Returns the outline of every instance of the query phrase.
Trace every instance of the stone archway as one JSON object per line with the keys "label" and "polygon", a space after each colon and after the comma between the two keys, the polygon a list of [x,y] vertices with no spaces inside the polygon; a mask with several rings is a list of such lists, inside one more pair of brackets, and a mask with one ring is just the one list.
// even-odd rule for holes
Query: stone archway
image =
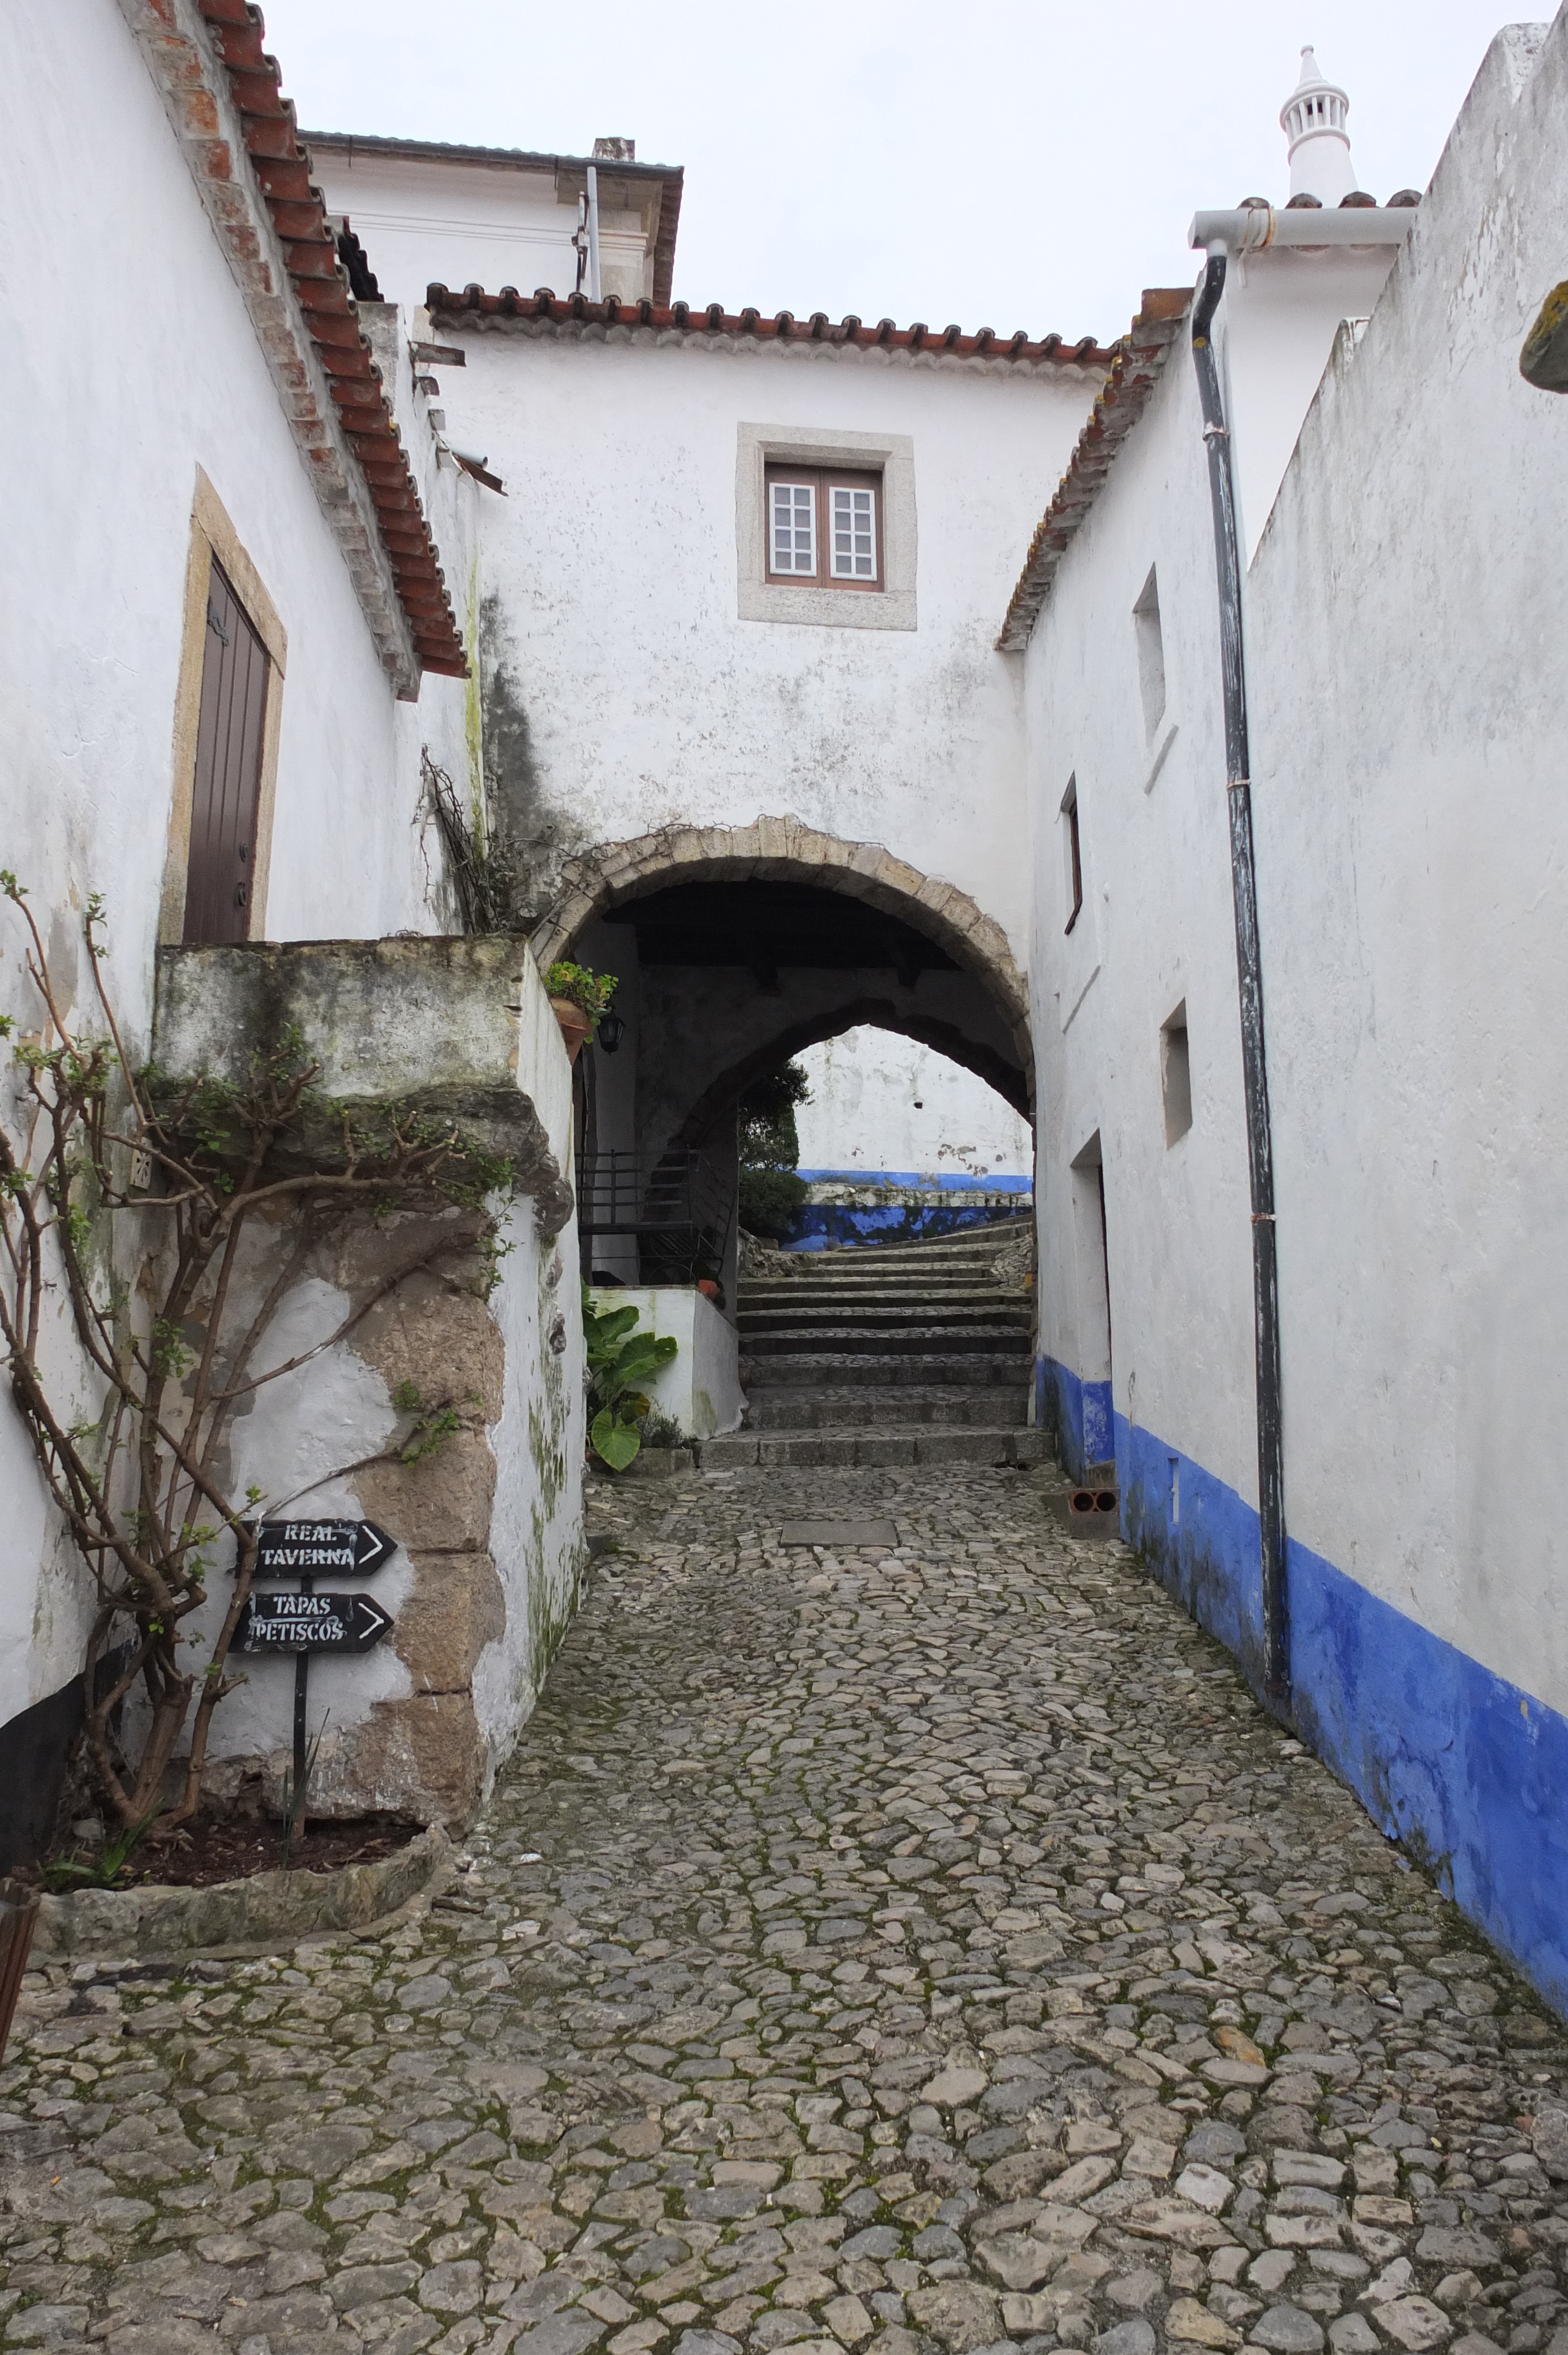
{"label": "stone archway", "polygon": [[768,1041],[711,1081],[671,1140],[672,1150],[702,1143],[716,1117],[732,1105],[759,1074],[811,1046],[863,1026],[884,1029],[919,1041],[975,1073],[1027,1120],[1030,1109],[1021,1076],[996,1053],[969,1039],[953,1024],[910,1015],[888,998],[852,998],[831,1011],[782,1028]]}
{"label": "stone archway", "polygon": [[878,844],[847,840],[821,832],[794,816],[759,816],[745,827],[674,826],[621,842],[601,845],[566,862],[561,893],[530,936],[541,970],[567,953],[585,925],[612,906],[648,890],[680,882],[736,881],[753,879],[805,883],[856,898],[925,932],[982,986],[1006,1025],[1028,1092],[1033,1091],[1027,988],[1001,927],[957,887],[925,876]]}

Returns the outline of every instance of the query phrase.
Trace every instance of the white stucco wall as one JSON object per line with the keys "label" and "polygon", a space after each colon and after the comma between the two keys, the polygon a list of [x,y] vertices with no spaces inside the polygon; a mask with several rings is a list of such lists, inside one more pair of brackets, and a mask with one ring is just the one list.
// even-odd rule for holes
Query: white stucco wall
{"label": "white stucco wall", "polygon": [[992,1176],[1031,1176],[1033,1143],[1028,1124],[986,1082],[938,1051],[895,1033],[862,1027],[802,1051],[797,1059],[810,1079],[810,1097],[796,1113],[801,1170],[918,1173],[948,1178]]}
{"label": "white stucco wall", "polygon": [[1234,469],[1245,560],[1251,561],[1342,320],[1364,317],[1372,312],[1399,250],[1387,246],[1317,252],[1279,248],[1235,257],[1229,266],[1224,297],[1227,406],[1234,430]]}
{"label": "white stucco wall", "polygon": [[[174,793],[174,728],[192,510],[198,466],[208,475],[288,634],[265,925],[272,938],[428,931],[440,924],[438,851],[419,820],[418,748],[429,736],[461,761],[470,722],[462,682],[428,680],[419,706],[398,706],[281,407],[258,339],[147,69],[114,0],[67,0],[67,5],[0,12],[0,304],[9,347],[7,565],[0,582],[0,722],[4,858],[31,892],[68,1012],[82,1013],[90,994],[79,916],[88,892],[103,891],[110,919],[106,978],[133,1054],[146,1046],[156,931]],[[12,1508],[7,1573],[0,1580],[0,1721],[60,1686],[79,1667],[82,1586],[75,1555],[52,1534],[29,1445],[11,1412],[0,1414],[0,1489]],[[35,1024],[19,922],[0,907],[0,1007]],[[74,1351],[62,1324],[53,1359],[63,1387],[73,1380]],[[449,528],[474,490],[452,480],[441,493]],[[435,460],[405,429],[417,468]]]}
{"label": "white stucco wall", "polygon": [[[709,349],[701,339],[477,332],[447,322],[440,330],[469,357],[441,385],[452,434],[486,453],[513,496],[485,514],[485,573],[501,604],[503,653],[528,721],[534,775],[522,785],[536,815],[545,876],[570,849],[644,834],[663,825],[747,825],[760,813],[789,813],[838,837],[881,841],[921,872],[957,884],[1006,927],[1019,956],[1027,935],[1028,876],[1019,853],[1021,748],[1014,673],[992,650],[1021,551],[1054,487],[1096,389],[1081,376],[849,353],[807,344]],[[741,425],[912,437],[919,627],[889,630],[741,620],[737,612],[736,474]]]}
{"label": "white stucco wall", "polygon": [[[1031,970],[1036,1058],[1041,1348],[1089,1381],[1106,1379],[1104,1277],[1095,1178],[1074,1167],[1098,1135],[1103,1163],[1115,1407],[1256,1499],[1251,1357],[1251,1252],[1209,494],[1193,371],[1184,333],[1084,527],[1066,552],[1024,659],[1036,909]],[[1192,1059],[1192,1128],[1167,1146],[1160,1075],[1160,1027],[1184,999]],[[1166,703],[1152,730],[1146,725],[1133,609],[1153,566],[1158,579]],[[1085,902],[1073,930],[1063,796],[1075,778]]]}
{"label": "white stucco wall", "polygon": [[[349,150],[326,147],[319,139],[311,143],[313,167],[330,212],[347,215],[372,263],[382,293],[411,312],[422,303],[431,282],[460,291],[471,282],[497,289],[510,283],[529,293],[541,286],[567,296],[577,286],[577,197],[558,200],[555,168],[448,157],[395,155],[360,145]],[[633,302],[647,293],[651,243],[639,211],[612,208],[601,200],[599,232],[601,282],[605,293]],[[660,188],[650,181],[632,185],[649,187],[652,216],[656,219]],[[615,166],[602,165],[600,173],[610,184]]]}
{"label": "white stucco wall", "polygon": [[1298,1538],[1494,1670],[1561,1709],[1568,1702],[1557,1423],[1568,1362],[1568,1062],[1561,1011],[1568,987],[1562,741],[1568,656],[1558,581],[1568,525],[1568,400],[1533,389],[1517,373],[1521,339],[1568,255],[1568,22],[1560,15],[1536,58],[1542,28],[1516,28],[1493,45],[1383,301],[1359,342],[1343,342],[1308,424],[1249,581],[1257,849],[1277,1169],[1289,1523]]}
{"label": "white stucco wall", "polygon": [[596,1295],[595,1305],[601,1313],[634,1305],[641,1319],[635,1330],[675,1338],[678,1353],[645,1385],[645,1393],[656,1407],[678,1423],[684,1436],[701,1438],[738,1429],[746,1402],[738,1377],[738,1339],[736,1327],[694,1285],[627,1286]]}

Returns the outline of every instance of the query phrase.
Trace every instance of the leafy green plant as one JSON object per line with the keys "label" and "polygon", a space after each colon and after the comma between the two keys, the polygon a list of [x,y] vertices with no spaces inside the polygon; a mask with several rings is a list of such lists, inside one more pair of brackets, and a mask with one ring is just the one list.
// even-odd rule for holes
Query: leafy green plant
{"label": "leafy green plant", "polygon": [[600,1459],[614,1471],[623,1471],[638,1455],[642,1443],[640,1423],[654,1410],[641,1385],[678,1353],[675,1338],[633,1330],[640,1321],[640,1310],[630,1304],[600,1314],[587,1285],[583,1288],[583,1313],[588,1364],[590,1444]]}
{"label": "leafy green plant", "polygon": [[756,1078],[742,1093],[738,1104],[738,1212],[741,1225],[752,1233],[779,1240],[789,1232],[793,1218],[806,1199],[807,1188],[797,1173],[800,1150],[794,1110],[810,1098],[807,1074],[800,1063],[787,1061]]}
{"label": "leafy green plant", "polygon": [[589,1017],[595,1029],[609,1007],[619,981],[615,975],[600,975],[569,961],[556,961],[550,965],[544,979],[547,994],[576,1005]]}
{"label": "leafy green plant", "polygon": [[399,1412],[411,1417],[412,1427],[397,1446],[397,1461],[410,1466],[438,1452],[461,1427],[461,1417],[455,1405],[450,1401],[438,1404],[426,1401],[414,1382],[407,1380],[398,1383],[392,1392],[393,1401]]}
{"label": "leafy green plant", "polygon": [[[82,1678],[89,1699],[82,1736],[88,1774],[120,1837],[164,1838],[197,1811],[215,1707],[242,1679],[228,1664],[255,1572],[259,1492],[231,1493],[234,1428],[265,1387],[322,1357],[416,1275],[486,1288],[496,1272],[494,1197],[513,1185],[512,1167],[448,1122],[397,1106],[363,1117],[323,1095],[300,1033],[287,1027],[255,1046],[242,1079],[171,1076],[130,1060],[103,976],[103,909],[94,894],[82,920],[96,1007],[84,1024],[71,1020],[52,979],[42,931],[14,873],[0,869],[0,890],[26,928],[26,964],[44,1018],[33,1034],[0,1015],[20,1082],[0,1103],[0,1359],[50,1496],[92,1582]],[[266,1347],[281,1309],[323,1254],[334,1262],[357,1229],[406,1218],[406,1240],[369,1258],[334,1330],[285,1357]],[[418,1405],[413,1430],[381,1453],[323,1476],[418,1459],[451,1435],[456,1409]],[[79,1347],[79,1368],[62,1379],[55,1337],[62,1302]],[[224,1572],[223,1607],[210,1638],[191,1622]],[[62,1381],[85,1394],[58,1400]],[[266,1498],[274,1514],[296,1500]],[[122,1708],[139,1686],[143,1706]]]}
{"label": "leafy green plant", "polygon": [[677,1418],[670,1415],[654,1404],[641,1419],[641,1444],[654,1450],[666,1450],[687,1445],[687,1438]]}
{"label": "leafy green plant", "polygon": [[161,1800],[133,1825],[123,1827],[105,1842],[95,1858],[84,1859],[76,1854],[43,1866],[42,1876],[47,1891],[59,1894],[78,1886],[109,1888],[117,1884],[131,1857],[160,1815],[166,1811]]}

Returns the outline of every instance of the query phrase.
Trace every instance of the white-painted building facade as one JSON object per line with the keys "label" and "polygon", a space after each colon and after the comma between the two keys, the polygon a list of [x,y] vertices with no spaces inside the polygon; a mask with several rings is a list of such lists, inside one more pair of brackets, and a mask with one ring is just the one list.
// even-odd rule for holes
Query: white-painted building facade
{"label": "white-painted building facade", "polygon": [[[1568,1366],[1561,1196],[1568,1073],[1552,1007],[1562,991],[1563,815],[1552,719],[1568,679],[1568,648],[1547,582],[1564,527],[1566,404],[1521,378],[1520,344],[1563,267],[1568,206],[1561,124],[1568,95],[1568,19],[1495,40],[1406,236],[1359,257],[1276,248],[1232,260],[1214,327],[1241,515],[1243,623],[1278,1272],[1289,1714],[1390,1832],[1403,1835],[1558,2004],[1568,1998],[1568,1679],[1552,1420]],[[1213,527],[1187,297],[1178,298],[1169,342],[1122,401],[1112,455],[1065,483],[1019,590],[1011,640],[1022,653],[1037,902],[1030,964],[1040,1122],[1041,1401],[1073,1469],[1115,1458],[1128,1538],[1261,1682],[1263,1648],[1252,1230]]]}
{"label": "white-painted building facade", "polygon": [[[133,1061],[162,1050],[154,1024],[159,963],[188,941],[370,940],[451,931],[451,890],[421,773],[422,751],[461,778],[477,697],[461,671],[472,635],[478,486],[440,448],[393,310],[353,304],[279,101],[250,91],[200,9],[77,0],[7,10],[0,21],[0,207],[11,379],[7,570],[0,595],[0,708],[5,745],[0,852],[38,918],[62,1016],[100,1031],[81,921],[90,893],[106,902],[105,984]],[[514,1735],[574,1596],[580,1561],[581,1339],[575,1312],[548,1347],[561,1303],[574,1311],[576,1242],[546,1233],[521,1196],[507,1218],[514,1250],[491,1308],[500,1354],[471,1453],[471,1513],[461,1537],[409,1517],[381,1591],[400,1625],[376,1652],[317,1673],[312,1730],[331,1711],[317,1775],[321,1802],[461,1817]],[[9,1851],[24,1854],[74,1721],[91,1591],[8,1399],[0,1414],[0,1481],[9,1539],[0,1584],[0,1742]],[[400,1429],[391,1374],[345,1342],[259,1397],[233,1471],[268,1503],[373,1452]],[[257,644],[257,735],[245,775],[254,822],[228,844],[216,932],[195,906],[204,681],[238,630]],[[219,1782],[253,1765],[271,1777],[289,1753],[291,1664],[262,1658],[214,1720]],[[570,1157],[570,1090],[563,1047],[519,943],[522,1001],[516,1088],[554,1121],[562,1167]],[[0,1008],[48,1044],[16,910],[0,902]],[[63,1408],[97,1412],[59,1294],[44,1352]],[[430,1674],[429,1588],[459,1569],[459,1646]],[[286,1303],[280,1331],[316,1341],[337,1322],[333,1287],[315,1283]],[[320,1515],[368,1509],[354,1478],[334,1478],[294,1508]],[[328,351],[366,399],[354,414],[334,398]],[[529,1456],[531,1418],[569,1472]],[[290,207],[270,207],[265,175],[292,176]],[[9,1125],[19,1135],[19,1075],[5,1071]],[[202,1625],[222,1608],[222,1564]]]}
{"label": "white-painted building facade", "polygon": [[1004,1180],[1028,1187],[1032,1181],[1033,1137],[1030,1124],[977,1075],[920,1043],[863,1027],[814,1045],[799,1058],[810,1092],[796,1115],[802,1174],[810,1178],[842,1176],[893,1184]]}
{"label": "white-painted building facade", "polygon": [[[16,289],[92,283],[117,399],[83,369],[74,307],[29,299],[14,340],[24,376],[23,531],[41,559],[5,589],[12,863],[64,927],[86,890],[111,890],[115,991],[147,1036],[158,945],[180,939],[195,580],[217,557],[271,659],[266,807],[249,930],[256,942],[431,936],[459,929],[420,756],[445,771],[541,967],[564,955],[616,974],[620,1039],[585,1050],[571,1093],[542,1031],[521,1079],[582,1202],[586,1263],[659,1297],[652,1182],[733,1184],[736,1098],[770,1063],[807,1055],[823,1092],[800,1122],[805,1165],[916,1173],[965,1155],[1035,1180],[1040,1409],[1073,1472],[1115,1459],[1128,1538],[1256,1676],[1261,1657],[1254,1269],[1213,517],[1186,288],[1152,293],[1118,344],[704,308],[673,298],[679,175],[606,141],[592,160],[323,134],[295,189],[269,195],[263,151],[217,192],[164,110],[160,24],[137,0],[18,11],[0,30]],[[1308,56],[1285,111],[1291,198],[1236,208],[1214,333],[1236,494],[1277,1232],[1290,1686],[1272,1699],[1555,2000],[1568,1999],[1568,1706],[1548,1415],[1562,1384],[1560,802],[1550,766],[1565,659],[1554,591],[1568,406],[1520,378],[1518,346],[1563,262],[1568,24],[1496,42],[1425,198],[1356,190],[1342,93]],[[486,1520],[474,1546],[499,1575],[504,1626],[476,1580],[466,1697],[482,1744],[440,1805],[460,1816],[520,1718],[570,1594],[582,1452],[570,1227],[547,1234],[522,1209],[500,1305],[509,1391],[483,1430]],[[80,1604],[16,1428],[0,1423],[5,1478],[30,1518],[0,1608],[0,1721],[58,1693],[79,1647]],[[334,415],[290,253],[313,183],[342,240],[349,346],[375,351],[418,514],[376,509],[391,462]],[[172,5],[221,108],[256,95],[198,0]],[[391,1650],[350,1672],[347,1732],[419,1698]],[[341,1365],[336,1395],[384,1437],[386,1371]],[[704,1303],[690,1356],[725,1424],[724,1335]],[[596,1223],[594,1186],[611,1155],[629,1167],[633,1216]],[[387,1748],[405,1796],[434,1780],[411,1732]],[[683,1227],[733,1284],[733,1222]],[[522,1437],[551,1399],[560,1441],[548,1478]],[[939,1090],[937,1144],[912,1123],[914,1083]],[[428,530],[440,578],[398,570]],[[581,247],[593,168],[598,262]]]}

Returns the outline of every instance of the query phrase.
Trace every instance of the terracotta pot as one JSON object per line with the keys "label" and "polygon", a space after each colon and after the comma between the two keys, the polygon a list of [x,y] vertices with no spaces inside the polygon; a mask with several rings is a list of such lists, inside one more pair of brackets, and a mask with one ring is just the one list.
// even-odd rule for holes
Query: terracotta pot
{"label": "terracotta pot", "polygon": [[550,1002],[560,1028],[569,1063],[575,1064],[582,1046],[593,1033],[592,1018],[575,1001],[553,996]]}
{"label": "terracotta pot", "polygon": [[3,2062],[38,1912],[39,1892],[8,1879],[0,1880],[0,2062]]}

